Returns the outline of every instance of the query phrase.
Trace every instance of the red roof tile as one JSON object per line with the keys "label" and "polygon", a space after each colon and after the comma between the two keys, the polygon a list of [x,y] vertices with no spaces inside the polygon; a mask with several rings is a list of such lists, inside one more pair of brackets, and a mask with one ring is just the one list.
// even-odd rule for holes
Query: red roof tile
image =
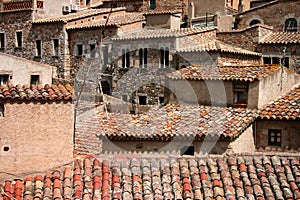
{"label": "red roof tile", "polygon": [[[170,158],[160,159],[154,158],[134,159],[115,159],[111,161],[104,160],[102,163],[95,159],[75,160],[74,165],[66,167],[60,171],[54,171],[45,175],[42,180],[34,180],[31,176],[23,180],[6,181],[0,184],[0,199],[55,199],[59,198],[70,199],[149,199],[216,199],[300,199],[299,185],[300,183],[299,157],[291,156],[290,157],[249,155],[249,156],[216,157],[212,158]],[[73,180],[76,174],[81,175],[78,181]],[[61,187],[54,187],[55,183]],[[94,187],[97,185],[101,187]]]}
{"label": "red roof tile", "polygon": [[43,86],[41,85],[30,85],[32,86],[26,85],[20,85],[20,84],[15,86],[13,85],[8,85],[10,86],[4,85],[0,86],[0,99],[21,100],[39,101],[46,100],[51,100],[49,101],[58,100],[65,100],[69,101],[73,99],[74,97],[74,91],[73,87],[69,84],[64,85],[58,84],[60,85],[51,85],[47,84]]}
{"label": "red roof tile", "polygon": [[260,111],[260,115],[259,113],[260,118],[267,119],[284,119],[291,120],[300,119],[300,85],[297,86],[297,87],[292,90],[287,94],[281,97],[276,100],[271,102],[262,109]]}
{"label": "red roof tile", "polygon": [[273,33],[273,32],[268,34],[260,41],[258,42],[261,44],[291,44],[289,43],[299,44],[300,42],[300,33],[298,32],[277,32]]}
{"label": "red roof tile", "polygon": [[252,66],[240,66],[223,67],[203,66],[199,66],[193,65],[186,68],[181,69],[167,75],[171,79],[177,79],[200,80],[214,80],[243,81],[247,81],[252,82],[256,80],[261,80],[271,75],[276,71],[280,69],[280,65],[274,65]]}

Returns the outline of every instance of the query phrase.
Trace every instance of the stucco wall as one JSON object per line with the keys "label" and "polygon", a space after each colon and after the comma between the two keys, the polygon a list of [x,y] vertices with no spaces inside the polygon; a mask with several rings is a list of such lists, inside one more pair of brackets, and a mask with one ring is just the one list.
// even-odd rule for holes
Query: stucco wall
{"label": "stucco wall", "polygon": [[7,74],[13,77],[10,81],[13,85],[20,84],[30,84],[30,81],[31,75],[39,75],[40,77],[40,84],[52,84],[52,68],[51,66],[36,62],[17,57],[7,54],[0,53],[0,60],[6,62],[0,62],[0,74]]}
{"label": "stucco wall", "polygon": [[251,125],[236,139],[230,144],[231,150],[235,153],[251,153],[255,151],[255,145],[253,131],[253,126]]}
{"label": "stucco wall", "polygon": [[300,143],[299,145],[300,137],[300,121],[298,120],[263,120],[259,119],[256,123],[256,131],[257,129],[256,138],[256,144],[257,148],[262,147],[267,147],[268,145],[268,129],[281,129],[282,131],[282,142],[280,148],[284,148],[287,147],[296,149],[300,148]]}
{"label": "stucco wall", "polygon": [[[73,105],[69,102],[14,102],[6,102],[0,101],[4,103],[5,109],[4,117],[0,118],[1,129],[0,134],[0,162],[5,164],[0,164],[0,171],[14,174],[19,173],[13,177],[17,178],[22,173],[43,171],[51,168],[65,164],[72,161],[73,155]],[[8,152],[4,150],[8,148]]]}

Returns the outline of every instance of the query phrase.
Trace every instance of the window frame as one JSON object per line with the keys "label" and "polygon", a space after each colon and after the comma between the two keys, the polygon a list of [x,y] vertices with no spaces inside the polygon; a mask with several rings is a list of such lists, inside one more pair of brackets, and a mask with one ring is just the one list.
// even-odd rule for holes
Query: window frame
{"label": "window frame", "polygon": [[[249,83],[247,82],[233,82],[233,107],[247,107],[248,103],[248,97]],[[244,94],[246,98],[243,99],[245,100],[240,99],[239,93],[240,94],[242,93],[243,96]]]}
{"label": "window frame", "polygon": [[[10,75],[8,74],[0,74],[0,85],[8,85],[10,79]],[[3,79],[5,78],[3,77],[7,77],[6,84],[5,81]]]}
{"label": "window frame", "polygon": [[82,57],[84,54],[84,45],[81,43],[76,43],[75,46],[75,52],[74,53],[76,57]]}
{"label": "window frame", "polygon": [[128,48],[125,49],[124,47],[122,50],[122,68],[125,69],[130,68],[130,52]]}
{"label": "window frame", "polygon": [[[53,49],[52,56],[54,57],[58,57],[60,54],[60,40],[57,38],[53,38],[52,41]],[[57,42],[57,47],[56,44],[56,40]]]}
{"label": "window frame", "polygon": [[21,30],[19,30],[15,32],[15,48],[22,48],[23,46],[23,31]]}
{"label": "window frame", "polygon": [[[148,100],[147,95],[138,95],[138,104],[140,105],[147,105],[148,104]],[[146,98],[144,99],[140,100],[142,99],[140,98]],[[141,104],[141,102],[145,102],[143,103]]]}
{"label": "window frame", "polygon": [[35,57],[39,58],[42,57],[42,40],[41,39],[37,39],[35,42]]}
{"label": "window frame", "polygon": [[140,48],[139,51],[139,64],[141,68],[147,68],[148,58],[148,49],[146,48]]}
{"label": "window frame", "polygon": [[170,51],[169,47],[161,47],[160,50],[160,67],[161,69],[165,69],[169,67],[170,63],[169,54],[170,56]]}
{"label": "window frame", "polygon": [[6,117],[5,116],[5,105],[2,103],[0,103],[0,118]]}
{"label": "window frame", "polygon": [[150,2],[150,9],[155,9],[156,7],[156,0],[150,0],[149,4]]}
{"label": "window frame", "polygon": [[5,32],[0,32],[0,49],[5,49],[6,47],[6,36]]}
{"label": "window frame", "polygon": [[[40,76],[39,74],[31,74],[30,79],[30,85],[39,85],[40,83],[40,79],[41,81]],[[33,83],[33,77],[35,77],[35,83]],[[37,76],[37,80],[36,78]]]}
{"label": "window frame", "polygon": [[[297,32],[298,30],[298,21],[294,18],[289,18],[285,20],[284,25],[284,32]],[[288,25],[287,24],[287,23],[291,23],[292,22],[294,26],[289,29]]]}
{"label": "window frame", "polygon": [[[276,146],[280,147],[282,144],[282,130],[280,129],[268,129],[268,146]],[[272,133],[274,133],[274,135],[272,136]],[[274,138],[273,140],[275,141],[272,141],[272,138],[273,138]],[[279,138],[279,142],[278,140]]]}

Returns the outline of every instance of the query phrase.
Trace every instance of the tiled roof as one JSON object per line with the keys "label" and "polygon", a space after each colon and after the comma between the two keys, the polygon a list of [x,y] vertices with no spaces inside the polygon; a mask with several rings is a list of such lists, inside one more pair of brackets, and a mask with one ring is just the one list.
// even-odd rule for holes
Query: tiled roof
{"label": "tiled roof", "polygon": [[218,136],[229,139],[237,137],[254,121],[257,116],[256,110],[241,108],[211,107],[209,106],[190,106],[168,105],[162,108],[152,108],[149,113],[136,115],[113,113],[106,113],[102,112],[96,117],[99,122],[99,131],[100,135],[116,140],[130,140],[134,139],[147,140],[168,140],[174,138],[189,138],[201,139],[207,135],[218,137]]}
{"label": "tiled roof", "polygon": [[287,44],[291,43],[298,44],[300,43],[300,33],[298,32],[274,32],[276,33],[271,33],[266,35],[259,43],[264,44]]}
{"label": "tiled roof", "polygon": [[60,84],[56,85],[51,85],[51,86],[47,84],[45,86],[39,85],[38,86],[34,85],[28,86],[30,85],[23,85],[23,86],[19,84],[15,86],[11,85],[9,87],[5,85],[0,86],[0,99],[22,100],[40,101],[47,100],[72,100],[74,97],[74,91],[73,87],[69,84],[64,85]]}
{"label": "tiled roof", "polygon": [[[100,9],[87,9],[80,11],[75,12],[77,13],[73,13],[65,15],[58,16],[52,17],[36,20],[33,23],[37,24],[42,23],[60,22],[64,22],[65,23],[70,21],[79,19],[83,18],[100,14],[108,13],[112,10],[109,8],[102,8]],[[125,8],[116,8],[112,9],[113,12],[118,11],[125,10]]]}
{"label": "tiled roof", "polygon": [[105,23],[108,26],[119,26],[136,22],[142,21],[145,19],[142,14],[138,13],[124,13],[126,14],[115,15],[117,16],[110,17],[107,24],[106,23],[106,19],[100,20],[95,20],[81,23],[74,25],[69,25],[68,24],[67,29],[78,29],[87,28],[100,27],[105,26]]}
{"label": "tiled roof", "polygon": [[213,51],[218,51],[226,53],[233,53],[246,55],[261,56],[261,53],[259,53],[247,50],[237,47],[224,43],[220,41],[214,40],[216,41],[212,41],[205,43],[201,44],[189,45],[189,47],[180,49],[176,52],[194,52]]}
{"label": "tiled roof", "polygon": [[284,119],[291,120],[300,119],[300,85],[297,86],[297,87],[284,96],[281,97],[276,100],[271,102],[262,109],[261,109],[260,113],[260,117],[264,119]]}
{"label": "tiled roof", "polygon": [[205,27],[203,28],[191,28],[171,29],[144,29],[127,32],[123,34],[121,34],[112,38],[114,40],[123,40],[142,39],[158,38],[175,37],[180,37],[184,36],[197,34],[199,33],[211,31],[215,30],[217,29],[209,27]]}
{"label": "tiled roof", "polygon": [[151,10],[144,12],[145,15],[149,15],[164,14],[171,14],[182,13],[182,10],[175,9],[171,10],[167,10],[163,9],[165,10],[159,9],[161,10],[154,9],[156,10]]}
{"label": "tiled roof", "polygon": [[170,79],[179,79],[202,80],[217,80],[240,81],[247,81],[252,82],[256,80],[261,80],[266,77],[272,74],[276,71],[280,69],[280,65],[273,65],[251,66],[240,66],[242,67],[236,66],[225,67],[207,66],[199,66],[193,65],[179,70],[178,70],[167,75]]}
{"label": "tiled roof", "polygon": [[111,161],[106,160],[100,161],[97,159],[76,159],[72,166],[68,166],[61,170],[55,170],[45,175],[28,176],[23,180],[17,179],[12,181],[8,180],[0,184],[0,198],[5,200],[12,199],[19,200],[24,199],[57,199],[108,200],[112,199],[117,200],[153,200],[166,199],[187,200],[214,199],[219,200],[226,199],[230,200],[237,199],[263,200],[266,199],[272,200],[279,199],[284,200],[300,199],[300,166],[299,157],[257,156],[231,156],[227,157],[201,158],[203,159],[192,158],[170,158],[166,159],[150,158],[115,159]]}

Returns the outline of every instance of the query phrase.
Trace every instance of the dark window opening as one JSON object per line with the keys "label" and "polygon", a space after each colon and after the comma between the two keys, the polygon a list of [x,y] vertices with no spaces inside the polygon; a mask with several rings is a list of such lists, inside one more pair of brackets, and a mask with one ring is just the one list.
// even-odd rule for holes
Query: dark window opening
{"label": "dark window opening", "polygon": [[16,47],[22,47],[22,31],[17,31],[16,34]]}
{"label": "dark window opening", "polygon": [[193,156],[194,154],[194,150],[195,152],[194,146],[184,146],[181,150],[181,155],[188,155]]}
{"label": "dark window opening", "polygon": [[282,57],[282,61],[281,64],[286,67],[289,68],[289,57],[285,57],[283,59]]}
{"label": "dark window opening", "polygon": [[298,28],[297,20],[293,18],[290,18],[286,20],[285,23],[284,31],[287,32],[297,32],[297,26]]}
{"label": "dark window opening", "polygon": [[147,97],[145,96],[139,96],[139,104],[142,105],[147,105]]}
{"label": "dark window opening", "polygon": [[145,68],[146,68],[147,64],[147,60],[148,52],[147,48],[143,48],[139,49],[139,61],[140,67]]}
{"label": "dark window opening", "polygon": [[256,20],[252,20],[249,25],[252,26],[257,24],[261,24],[260,20],[254,19]]}
{"label": "dark window opening", "polygon": [[125,68],[129,68],[130,66],[130,54],[129,49],[122,49],[122,67]]}
{"label": "dark window opening", "polygon": [[96,52],[96,44],[90,44],[90,56],[91,58],[95,58]]}
{"label": "dark window opening", "polygon": [[150,0],[150,9],[155,9],[156,7],[156,0]]}
{"label": "dark window opening", "polygon": [[77,54],[76,55],[78,56],[82,56],[83,54],[83,45],[81,44],[77,44],[76,46],[77,50]]}
{"label": "dark window opening", "polygon": [[233,106],[243,107],[247,107],[248,95],[248,83],[233,83],[234,102]]}
{"label": "dark window opening", "polygon": [[36,40],[36,55],[37,57],[41,57],[42,51],[42,44],[41,40]]}
{"label": "dark window opening", "polygon": [[9,77],[9,75],[0,75],[0,85],[8,85]]}
{"label": "dark window opening", "polygon": [[162,104],[164,103],[164,97],[159,97],[159,103]]}
{"label": "dark window opening", "polygon": [[103,94],[111,95],[110,90],[110,84],[106,81],[101,81],[102,90]]}
{"label": "dark window opening", "polygon": [[268,132],[268,145],[271,146],[281,146],[282,131],[278,129],[269,129]]}
{"label": "dark window opening", "polygon": [[0,117],[4,117],[4,105],[2,104],[0,104]]}
{"label": "dark window opening", "polygon": [[264,57],[263,59],[263,63],[266,64],[272,64],[272,60],[271,57]]}
{"label": "dark window opening", "polygon": [[7,146],[5,146],[4,148],[3,146],[3,151],[7,152],[11,149]]}
{"label": "dark window opening", "polygon": [[5,33],[0,33],[0,48],[5,48]]}
{"label": "dark window opening", "polygon": [[90,6],[90,0],[86,0],[86,6]]}
{"label": "dark window opening", "polygon": [[273,57],[272,60],[272,64],[280,64],[280,58],[278,57]]}
{"label": "dark window opening", "polygon": [[59,54],[59,39],[53,39],[53,54],[54,56],[58,56]]}
{"label": "dark window opening", "polygon": [[106,45],[104,46],[103,55],[103,59],[104,65],[105,67],[108,63],[109,50],[108,45]]}
{"label": "dark window opening", "polygon": [[169,48],[167,47],[165,48],[161,48],[160,51],[160,56],[161,56],[160,60],[161,68],[165,68],[169,66]]}
{"label": "dark window opening", "polygon": [[38,85],[39,83],[40,76],[38,75],[31,75],[30,84],[33,85]]}

